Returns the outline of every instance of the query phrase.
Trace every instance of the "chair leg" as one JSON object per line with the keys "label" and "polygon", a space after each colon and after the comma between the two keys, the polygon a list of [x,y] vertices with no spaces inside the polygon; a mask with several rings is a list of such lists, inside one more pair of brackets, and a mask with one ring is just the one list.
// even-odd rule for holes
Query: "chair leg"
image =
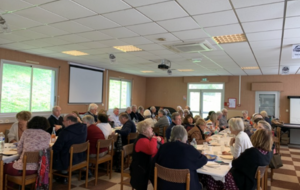
{"label": "chair leg", "polygon": [[271,174],[270,179],[271,177],[271,183],[273,180],[273,174],[274,172],[272,167],[271,170]]}
{"label": "chair leg", "polygon": [[67,171],[69,172],[68,175],[68,190],[72,189],[71,188],[71,183],[72,171],[71,170]]}
{"label": "chair leg", "polygon": [[110,175],[109,179],[111,179],[112,173],[112,167],[113,163],[111,159],[110,164]]}
{"label": "chair leg", "polygon": [[89,166],[87,163],[86,170],[86,175],[85,186],[87,189],[88,185],[88,178],[89,168],[88,170]]}
{"label": "chair leg", "polygon": [[49,185],[49,190],[52,190],[53,176],[53,174],[50,174]]}
{"label": "chair leg", "polygon": [[109,176],[109,162],[106,162],[107,168],[107,176]]}
{"label": "chair leg", "polygon": [[119,189],[123,190],[123,177],[121,173],[121,182],[120,186],[121,188]]}
{"label": "chair leg", "polygon": [[96,163],[95,168],[95,187],[97,185],[98,175],[98,163]]}
{"label": "chair leg", "polygon": [[5,176],[5,185],[4,189],[7,190],[7,186],[8,188],[7,183],[7,173]]}

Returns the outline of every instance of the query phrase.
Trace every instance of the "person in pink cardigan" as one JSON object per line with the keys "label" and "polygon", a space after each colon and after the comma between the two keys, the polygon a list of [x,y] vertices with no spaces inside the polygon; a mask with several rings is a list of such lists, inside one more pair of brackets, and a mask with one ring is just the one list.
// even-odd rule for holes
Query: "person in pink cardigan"
{"label": "person in pink cardigan", "polygon": [[[23,165],[23,158],[24,152],[31,152],[38,151],[49,148],[50,138],[50,134],[46,131],[50,126],[48,121],[45,117],[35,116],[28,122],[27,127],[27,128],[23,133],[19,142],[18,143],[17,151],[20,156],[20,158],[14,162],[13,163],[9,163],[4,165],[4,177],[5,175],[6,174],[16,176],[20,176],[22,175]],[[38,168],[38,164],[32,163],[26,165],[26,175],[36,174]]]}

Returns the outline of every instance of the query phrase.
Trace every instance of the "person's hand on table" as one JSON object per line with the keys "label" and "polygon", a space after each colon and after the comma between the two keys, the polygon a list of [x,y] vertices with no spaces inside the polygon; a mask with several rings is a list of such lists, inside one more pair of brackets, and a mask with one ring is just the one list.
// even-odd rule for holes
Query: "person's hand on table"
{"label": "person's hand on table", "polygon": [[231,138],[230,142],[230,146],[234,146],[233,145],[235,142],[235,138]]}
{"label": "person's hand on table", "polygon": [[10,143],[16,143],[18,141],[14,140],[11,140]]}
{"label": "person's hand on table", "polygon": [[55,131],[57,131],[63,127],[60,125],[54,125],[55,127]]}
{"label": "person's hand on table", "polygon": [[231,153],[226,151],[224,151],[223,150],[222,155],[231,155]]}
{"label": "person's hand on table", "polygon": [[226,129],[226,126],[222,126],[223,129]]}
{"label": "person's hand on table", "polygon": [[205,141],[208,142],[212,140],[212,138],[206,138]]}

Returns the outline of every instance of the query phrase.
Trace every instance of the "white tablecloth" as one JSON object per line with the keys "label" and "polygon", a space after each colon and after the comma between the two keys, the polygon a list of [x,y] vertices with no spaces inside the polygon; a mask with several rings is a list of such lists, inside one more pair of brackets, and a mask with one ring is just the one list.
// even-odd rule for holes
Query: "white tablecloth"
{"label": "white tablecloth", "polygon": [[[2,159],[4,163],[10,163],[18,159],[19,157],[19,156],[17,153],[16,155],[6,156],[2,156]],[[4,151],[8,151],[9,150],[14,149],[17,147],[11,143],[5,143],[4,147]]]}
{"label": "white tablecloth", "polygon": [[[213,153],[218,152],[217,154],[218,158],[215,160],[220,161],[222,161],[226,163],[229,163],[229,165],[219,165],[219,167],[215,168],[207,167],[209,166],[204,166],[196,171],[199,173],[209,175],[213,177],[216,180],[220,181],[225,182],[225,176],[231,168],[231,160],[228,160],[220,158],[221,154],[221,147],[222,145],[224,147],[224,151],[230,151],[230,148],[224,146],[224,142],[227,141],[228,143],[229,144],[231,137],[228,137],[228,134],[227,137],[222,136],[220,138],[220,142],[221,146],[208,146],[210,147],[210,150],[206,151],[205,150],[205,154],[215,154]],[[216,142],[218,136],[220,136],[221,135],[213,135],[212,138],[213,138],[213,142]],[[199,150],[203,150],[203,145],[197,145],[197,149]],[[230,130],[227,129],[219,133],[222,134],[226,133]],[[211,163],[216,163],[213,161],[208,161]]]}

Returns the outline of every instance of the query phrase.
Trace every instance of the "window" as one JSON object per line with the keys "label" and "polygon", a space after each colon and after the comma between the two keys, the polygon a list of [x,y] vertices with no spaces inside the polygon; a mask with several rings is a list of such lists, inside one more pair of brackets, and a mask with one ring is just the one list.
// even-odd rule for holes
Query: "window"
{"label": "window", "polygon": [[55,74],[57,70],[44,67],[33,65],[19,63],[15,63],[8,61],[2,60],[1,63],[1,88],[1,92],[0,113],[15,113],[23,110],[27,110],[33,112],[49,112],[54,105],[55,91]]}
{"label": "window", "polygon": [[109,109],[113,109],[116,107],[121,109],[129,107],[131,104],[131,82],[129,81],[118,79],[110,79],[109,84]]}
{"label": "window", "polygon": [[189,89],[223,89],[224,84],[189,84]]}

